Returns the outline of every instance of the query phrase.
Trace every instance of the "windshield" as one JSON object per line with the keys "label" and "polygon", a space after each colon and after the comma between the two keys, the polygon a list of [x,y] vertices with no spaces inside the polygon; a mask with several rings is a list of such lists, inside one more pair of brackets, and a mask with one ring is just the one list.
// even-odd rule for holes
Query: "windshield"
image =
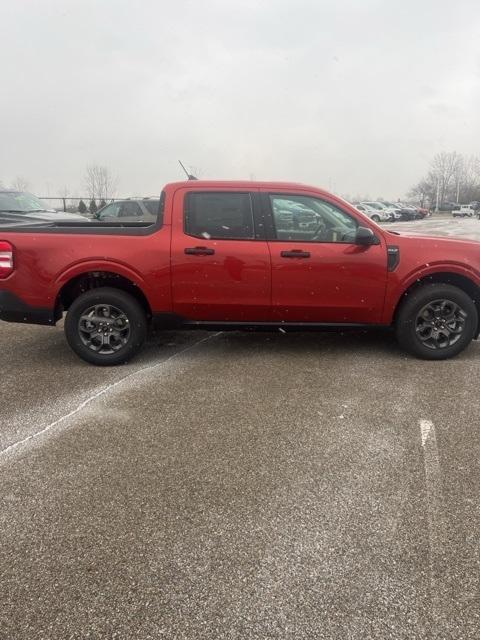
{"label": "windshield", "polygon": [[35,196],[26,192],[0,192],[0,211],[11,211],[21,213],[26,213],[34,211],[46,211],[48,208],[45,203]]}
{"label": "windshield", "polygon": [[366,203],[366,206],[379,210],[383,210],[385,208],[381,203],[375,202],[370,202]]}

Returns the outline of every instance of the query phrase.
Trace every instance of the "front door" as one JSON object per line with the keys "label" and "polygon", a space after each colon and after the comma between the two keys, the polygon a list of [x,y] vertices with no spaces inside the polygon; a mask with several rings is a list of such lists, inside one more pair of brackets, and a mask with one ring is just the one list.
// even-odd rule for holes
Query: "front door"
{"label": "front door", "polygon": [[171,255],[173,312],[192,321],[259,322],[268,320],[271,294],[271,270],[269,250],[258,220],[258,193],[247,191],[205,191],[192,189],[181,189],[175,193],[173,206]]}
{"label": "front door", "polygon": [[380,323],[387,281],[387,251],[383,238],[379,238],[379,244],[370,246],[357,245],[354,241],[359,222],[356,218],[332,203],[321,198],[301,194],[270,193],[262,195],[262,201],[269,224],[269,244],[272,262],[272,320],[290,322],[349,323]]}

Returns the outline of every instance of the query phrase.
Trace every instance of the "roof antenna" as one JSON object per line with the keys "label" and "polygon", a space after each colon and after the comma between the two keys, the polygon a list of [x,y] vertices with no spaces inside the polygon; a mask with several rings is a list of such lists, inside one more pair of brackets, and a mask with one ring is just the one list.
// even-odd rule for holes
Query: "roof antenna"
{"label": "roof antenna", "polygon": [[181,167],[187,176],[188,180],[198,180],[198,178],[193,175],[188,173],[185,167],[181,161],[179,159],[178,161]]}

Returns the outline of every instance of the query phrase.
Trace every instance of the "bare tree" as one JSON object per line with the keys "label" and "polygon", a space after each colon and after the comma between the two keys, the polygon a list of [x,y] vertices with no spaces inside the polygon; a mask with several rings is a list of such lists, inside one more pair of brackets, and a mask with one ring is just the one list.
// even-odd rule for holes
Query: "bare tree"
{"label": "bare tree", "polygon": [[431,170],[435,177],[438,185],[439,195],[440,202],[444,202],[447,198],[448,193],[453,185],[455,189],[455,178],[461,173],[462,156],[454,151],[452,152],[442,152],[435,155],[431,163]]}
{"label": "bare tree", "polygon": [[69,210],[69,207],[73,206],[71,201],[69,201],[69,196],[71,195],[69,186],[64,185],[64,186],[60,188],[58,193],[62,199],[63,203],[62,202],[63,210],[65,211]]}
{"label": "bare tree", "polygon": [[480,200],[480,158],[473,156],[468,157],[454,152],[442,152],[435,156],[430,165],[430,170],[426,176],[412,188],[409,194],[419,200],[423,205],[426,200],[433,206],[436,202],[438,193],[439,205],[448,201],[462,203],[466,203],[476,200]]}
{"label": "bare tree", "polygon": [[108,168],[104,167],[103,166],[101,176],[102,176],[101,187],[101,191],[100,195],[102,199],[106,200],[115,196],[117,188],[118,179],[112,173]]}
{"label": "bare tree", "polygon": [[457,188],[458,201],[466,203],[480,198],[480,159],[474,156],[471,156],[463,158],[461,171],[458,177]]}
{"label": "bare tree", "polygon": [[30,187],[28,180],[21,176],[18,176],[13,180],[11,185],[14,190],[19,191],[27,191]]}
{"label": "bare tree", "polygon": [[[201,178],[203,172],[202,168],[197,165],[192,165],[190,169],[191,174],[197,178]],[[250,178],[253,179],[255,178]]]}
{"label": "bare tree", "polygon": [[97,178],[95,166],[89,165],[86,169],[84,180],[86,189],[88,194],[90,198],[95,198],[97,193]]}
{"label": "bare tree", "polygon": [[428,174],[427,178],[424,178],[411,189],[408,195],[418,201],[421,207],[424,207],[427,201],[431,204],[434,202],[436,189],[436,182],[432,174]]}
{"label": "bare tree", "polygon": [[117,179],[107,167],[98,165],[90,165],[86,167],[85,180],[85,185],[88,192],[88,195],[92,200],[103,199],[107,200],[115,195],[117,186]]}

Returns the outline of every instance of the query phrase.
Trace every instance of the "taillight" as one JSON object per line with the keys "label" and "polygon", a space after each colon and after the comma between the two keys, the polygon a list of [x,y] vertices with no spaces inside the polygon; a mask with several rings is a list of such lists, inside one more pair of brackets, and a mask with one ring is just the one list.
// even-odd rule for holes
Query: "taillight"
{"label": "taillight", "polygon": [[13,271],[13,246],[9,242],[0,240],[0,279],[8,277]]}

